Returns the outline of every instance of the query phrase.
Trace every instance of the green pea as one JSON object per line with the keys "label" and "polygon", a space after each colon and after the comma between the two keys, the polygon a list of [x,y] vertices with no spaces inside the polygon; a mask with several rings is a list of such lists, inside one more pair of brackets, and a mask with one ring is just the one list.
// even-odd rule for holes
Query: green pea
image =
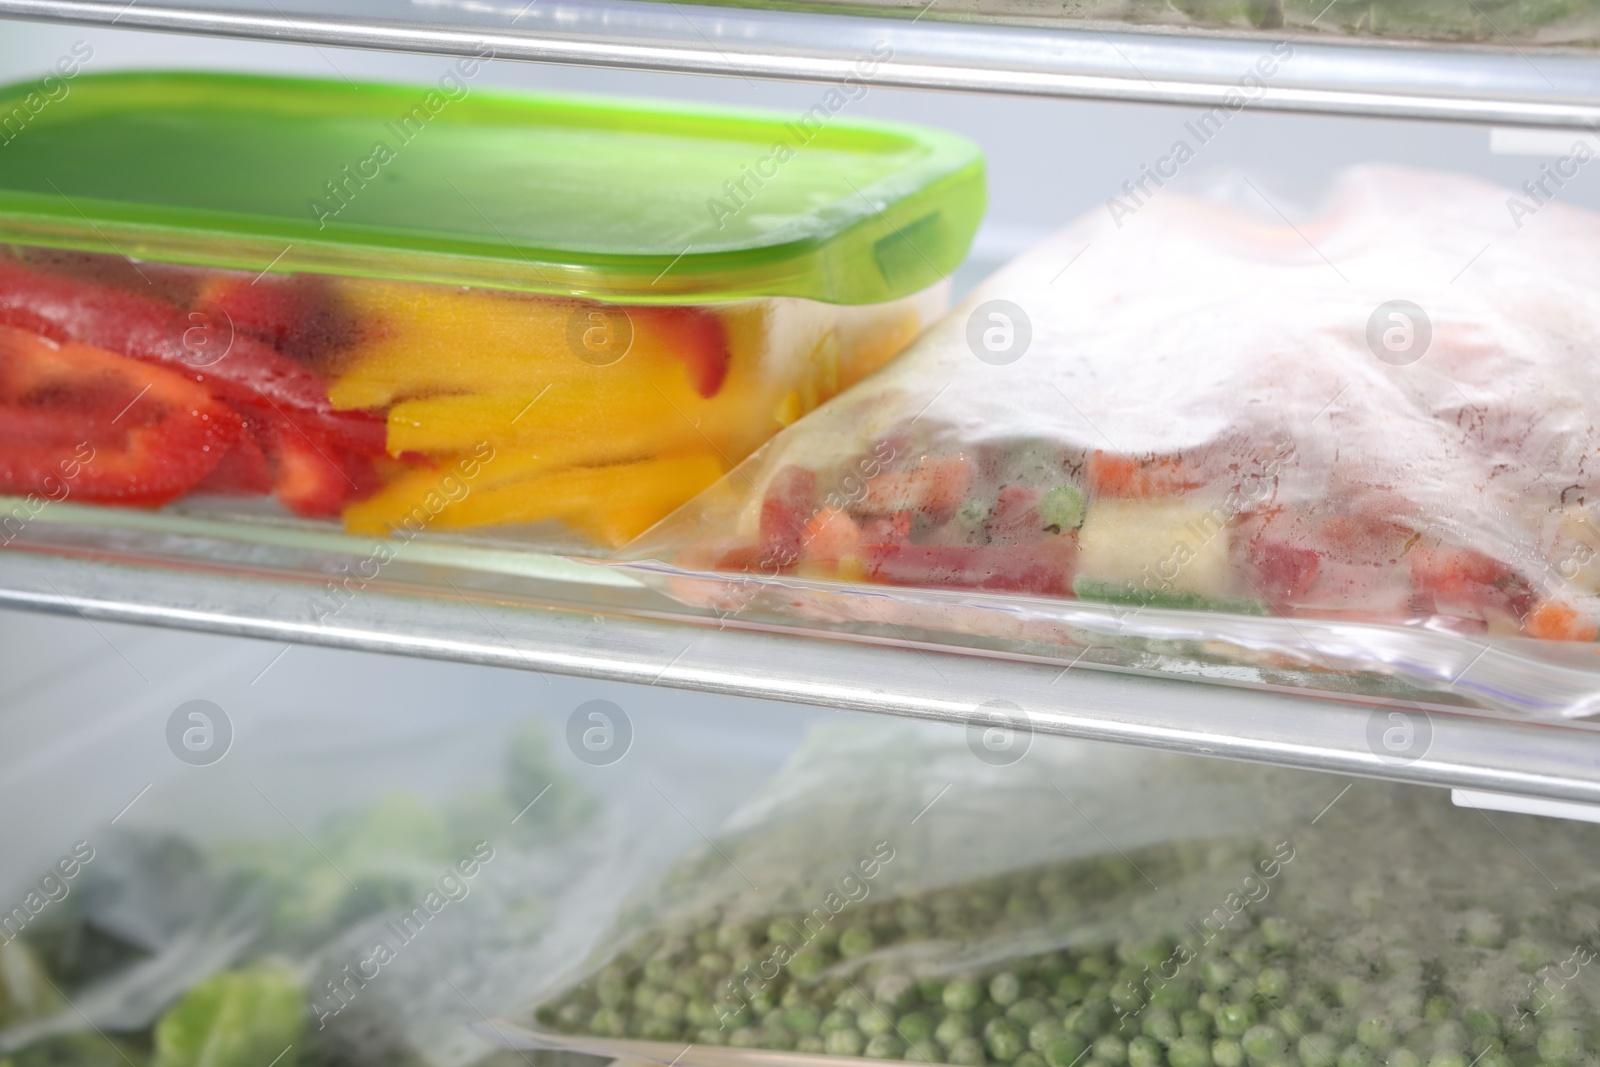
{"label": "green pea", "polygon": [[1025,1031],[1030,1031],[1033,1026],[1051,1015],[1050,1009],[1041,1001],[1035,998],[1029,997],[1017,1001],[1007,1008],[1005,1016]]}
{"label": "green pea", "polygon": [[1088,1041],[1092,1041],[1105,1027],[1110,1014],[1109,1003],[1098,999],[1088,998],[1067,1012],[1063,1019],[1064,1028]]}
{"label": "green pea", "polygon": [[1127,1063],[1127,1045],[1123,1039],[1113,1034],[1106,1034],[1095,1040],[1093,1044],[1093,1056],[1097,1059],[1113,1065],[1121,1065]]}
{"label": "green pea", "polygon": [[1091,979],[1095,979],[1108,977],[1112,971],[1112,963],[1108,956],[1100,952],[1084,954],[1080,959],[1078,969],[1080,973]]}
{"label": "green pea", "polygon": [[1036,506],[1041,520],[1045,528],[1056,527],[1059,532],[1065,533],[1077,528],[1083,521],[1086,510],[1084,495],[1076,486],[1068,484],[1052,488],[1041,496]]}
{"label": "green pea", "polygon": [[1015,1003],[1021,996],[1021,982],[1017,975],[1011,972],[1001,972],[993,977],[989,984],[989,996],[996,1004],[1005,1007]]}
{"label": "green pea", "polygon": [[1210,1045],[1202,1036],[1183,1036],[1174,1041],[1167,1050],[1167,1057],[1170,1067],[1212,1067],[1212,1053]]}
{"label": "green pea", "polygon": [[1154,1039],[1142,1035],[1127,1042],[1127,1054],[1129,1067],[1162,1067],[1164,1059],[1161,1047]]}
{"label": "green pea", "polygon": [[1317,1033],[1304,1036],[1297,1045],[1297,1054],[1302,1067],[1335,1067],[1339,1046],[1333,1035],[1326,1033]]}
{"label": "green pea", "polygon": [[1049,1067],[1073,1067],[1083,1056],[1088,1047],[1084,1041],[1075,1035],[1065,1034],[1050,1043],[1044,1051],[1044,1057]]}
{"label": "green pea", "polygon": [[1288,974],[1283,969],[1276,967],[1269,967],[1262,970],[1258,975],[1255,981],[1257,991],[1264,997],[1272,1001],[1280,1000],[1286,996],[1290,987],[1290,980]]}
{"label": "green pea", "polygon": [[1540,1057],[1545,1063],[1565,1067],[1569,1067],[1583,1058],[1585,1047],[1583,1032],[1577,1026],[1566,1023],[1555,1023],[1545,1028],[1538,1038],[1536,1047]]}
{"label": "green pea", "polygon": [[1464,915],[1463,938],[1470,944],[1481,947],[1497,949],[1505,945],[1505,933],[1504,924],[1500,917],[1484,908],[1469,909]]}
{"label": "green pea", "polygon": [[1056,995],[1071,1004],[1081,1001],[1086,994],[1090,984],[1088,979],[1083,975],[1075,973],[1068,973],[1061,976],[1056,984]]}
{"label": "green pea", "polygon": [[982,1044],[976,1038],[966,1037],[957,1041],[947,1049],[947,1061],[956,1067],[984,1067],[987,1061]]}
{"label": "green pea", "polygon": [[1459,1052],[1449,1051],[1438,1051],[1429,1060],[1428,1067],[1469,1067],[1469,1062],[1466,1056]]}
{"label": "green pea", "polygon": [[764,1016],[775,1007],[774,999],[770,991],[765,989],[756,992],[749,997],[750,1011],[759,1016]]}
{"label": "green pea", "polygon": [[1152,991],[1149,1001],[1150,1007],[1166,1010],[1175,1013],[1180,1012],[1192,1006],[1194,1002],[1194,994],[1189,984],[1185,981],[1169,981]]}
{"label": "green pea", "polygon": [[1394,1045],[1396,1038],[1395,1030],[1385,1017],[1370,1017],[1357,1024],[1357,1041],[1371,1050],[1380,1051]]}
{"label": "green pea", "polygon": [[728,1044],[733,1047],[740,1048],[754,1048],[759,1047],[761,1040],[761,1031],[752,1027],[742,1027],[735,1030],[729,1035]]}
{"label": "green pea", "polygon": [[1028,1042],[1030,1049],[1042,1054],[1046,1052],[1050,1045],[1065,1036],[1065,1031],[1059,1020],[1052,1017],[1039,1020],[1028,1030]]}
{"label": "green pea", "polygon": [[854,1056],[859,1055],[865,1046],[865,1037],[857,1030],[852,1027],[830,1031],[824,1035],[824,1051],[831,1055]]}
{"label": "green pea", "polygon": [[798,1052],[818,1054],[826,1052],[825,1039],[819,1034],[803,1034],[796,1038],[794,1049]]}
{"label": "green pea", "polygon": [[1195,1007],[1202,1011],[1212,1015],[1227,1002],[1217,992],[1206,990],[1195,997]]}
{"label": "green pea", "polygon": [[1372,1056],[1370,1050],[1361,1044],[1349,1044],[1340,1051],[1337,1061],[1337,1067],[1372,1067]]}
{"label": "green pea", "polygon": [[930,1004],[937,1005],[942,1003],[943,994],[946,984],[944,980],[936,978],[923,978],[918,981],[918,991],[923,1002]]}
{"label": "green pea", "polygon": [[918,998],[916,982],[908,975],[897,973],[890,973],[878,979],[873,988],[872,1000],[889,1013],[898,1013],[907,1010]]}
{"label": "green pea", "polygon": [[1047,1067],[1046,1061],[1042,1055],[1035,1051],[1027,1051],[1018,1055],[1013,1062],[1013,1067]]}
{"label": "green pea", "polygon": [[942,998],[944,1006],[951,1011],[968,1012],[976,1008],[983,998],[982,991],[976,982],[968,979],[957,979],[950,982],[944,987]]}
{"label": "green pea", "polygon": [[571,1002],[561,1006],[556,1013],[556,1020],[558,1025],[568,1030],[582,1026],[590,1014],[581,1003]]}
{"label": "green pea", "polygon": [[904,1045],[900,1038],[892,1033],[882,1033],[872,1037],[865,1046],[863,1053],[866,1058],[881,1059],[899,1058],[904,1049]]}
{"label": "green pea", "polygon": [[1369,983],[1360,977],[1352,975],[1345,975],[1336,979],[1333,984],[1334,995],[1340,1004],[1346,1007],[1353,1007],[1362,1004],[1367,998],[1370,991]]}
{"label": "green pea", "polygon": [[1447,1018],[1438,1022],[1433,1031],[1432,1045],[1436,1052],[1462,1052],[1469,1047],[1469,1036],[1464,1025],[1453,1018]]}
{"label": "green pea", "polygon": [[1153,1039],[1163,1046],[1169,1046],[1182,1035],[1179,1020],[1170,1011],[1158,1008],[1151,1008],[1142,1015],[1141,1033]]}
{"label": "green pea", "polygon": [[1241,1046],[1238,1041],[1228,1037],[1219,1037],[1212,1043],[1211,1056],[1215,1067],[1243,1067],[1245,1060],[1245,1055]]}
{"label": "green pea", "polygon": [[1391,1050],[1385,1060],[1386,1067],[1423,1067],[1420,1057],[1409,1049],[1402,1047]]}
{"label": "green pea", "polygon": [[1201,963],[1199,973],[1202,984],[1210,991],[1221,991],[1238,979],[1238,969],[1229,959],[1221,957],[1211,957]]}
{"label": "green pea", "polygon": [[936,1027],[934,1036],[940,1045],[948,1049],[961,1040],[972,1037],[974,1033],[973,1023],[969,1016],[961,1013],[951,1013],[943,1018]]}
{"label": "green pea", "polygon": [[1500,1019],[1494,1012],[1480,1006],[1470,1007],[1463,1013],[1462,1020],[1469,1034],[1478,1037],[1500,1037]]}
{"label": "green pea", "polygon": [[871,1007],[856,1016],[856,1028],[869,1039],[893,1031],[892,1021],[887,1014],[875,1007]]}
{"label": "green pea", "polygon": [[1251,1063],[1262,1066],[1275,1063],[1284,1057],[1288,1048],[1288,1040],[1285,1034],[1274,1026],[1267,1024],[1259,1024],[1249,1028],[1241,1038],[1240,1043]]}
{"label": "green pea", "polygon": [[684,1017],[685,1001],[682,996],[674,992],[663,992],[656,997],[650,1007],[650,1011],[654,1017],[670,1023],[679,1021]]}
{"label": "green pea", "polygon": [[810,1034],[819,1032],[823,1016],[817,1008],[808,1004],[797,1004],[783,1009],[783,1022],[785,1027],[797,1034]]}
{"label": "green pea", "polygon": [[1124,1012],[1136,1012],[1141,1010],[1145,1004],[1143,990],[1129,981],[1122,981],[1113,986],[1110,993],[1110,999],[1112,1006]]}
{"label": "green pea", "polygon": [[807,947],[791,957],[788,967],[794,978],[800,981],[809,982],[817,978],[827,968],[828,960],[823,951],[815,947]]}
{"label": "green pea", "polygon": [[1283,918],[1272,916],[1263,920],[1259,928],[1262,939],[1266,947],[1274,951],[1284,951],[1293,947],[1299,939],[1299,932],[1292,922]]}
{"label": "green pea", "polygon": [[908,1044],[914,1046],[919,1045],[932,1038],[936,1024],[930,1014],[920,1011],[912,1011],[899,1018],[895,1028]]}
{"label": "green pea", "polygon": [[615,1007],[603,1007],[594,1013],[588,1025],[589,1032],[601,1036],[619,1037],[625,1035],[627,1028],[626,1016]]}
{"label": "green pea", "polygon": [[769,1050],[788,1050],[792,1049],[795,1037],[782,1027],[769,1027],[762,1030],[760,1047]]}
{"label": "green pea", "polygon": [[907,1048],[902,1057],[903,1061],[921,1063],[941,1063],[941,1055],[934,1047],[914,1044]]}
{"label": "green pea", "polygon": [[856,926],[847,929],[841,933],[839,941],[839,954],[846,959],[852,959],[866,954],[874,948],[874,937],[870,927]]}
{"label": "green pea", "polygon": [[1214,1020],[1217,1033],[1226,1037],[1238,1037],[1244,1035],[1256,1022],[1256,1013],[1251,1003],[1226,1003],[1214,1013]]}
{"label": "green pea", "polygon": [[994,1019],[984,1028],[985,1044],[989,1053],[994,1059],[1008,1063],[1016,1059],[1022,1052],[1027,1050],[1026,1040],[1021,1032],[1015,1025],[1004,1019]]}
{"label": "green pea", "polygon": [[842,1030],[855,1028],[855,1013],[843,1008],[836,1008],[821,1018],[819,1030],[823,1035]]}

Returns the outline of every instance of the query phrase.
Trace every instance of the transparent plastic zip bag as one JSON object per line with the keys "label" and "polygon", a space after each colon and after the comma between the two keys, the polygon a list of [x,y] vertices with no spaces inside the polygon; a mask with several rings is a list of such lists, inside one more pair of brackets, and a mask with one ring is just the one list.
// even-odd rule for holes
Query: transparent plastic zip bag
{"label": "transparent plastic zip bag", "polygon": [[1597,872],[1584,856],[1600,839],[1590,824],[1453,809],[1445,792],[1037,738],[1024,758],[1007,764],[982,759],[951,729],[890,723],[860,731],[824,727],[771,791],[620,916],[615,935],[506,1036],[527,1047],[557,1047],[690,1067],[790,1067],[892,1060],[998,1067],[1193,1067],[1327,1067],[1332,1064],[1590,1063],[1596,1051]]}
{"label": "transparent plastic zip bag", "polygon": [[[693,824],[714,825],[786,757],[807,717],[766,718],[739,733],[737,766],[727,766],[717,745],[748,710],[657,692],[647,704],[611,687],[600,707],[623,740],[616,760],[583,761],[567,735],[568,720],[597,695],[591,682],[295,648],[275,662],[269,644],[103,626],[131,659],[123,660],[79,621],[28,619],[57,648],[94,641],[108,667],[61,655],[80,670],[11,695],[3,711],[14,746],[0,774],[0,803],[27,827],[0,859],[0,1060],[11,1067],[63,1064],[147,1067],[463,1067],[495,1052],[468,1027],[525,1002],[545,977],[586,956],[625,894],[697,838]],[[222,750],[180,758],[168,724],[199,694]],[[149,673],[151,688],[127,693],[130,663]],[[472,714],[440,714],[469,700]],[[80,724],[78,704],[96,712]]]}
{"label": "transparent plastic zip bag", "polygon": [[678,599],[728,615],[1114,667],[1551,716],[1588,716],[1600,698],[1600,517],[1593,509],[1600,458],[1600,365],[1588,357],[1600,316],[1600,217],[1554,201],[1535,206],[1512,191],[1450,174],[1371,167],[1345,173],[1319,212],[1292,221],[1269,200],[1247,209],[1152,188],[1111,202],[1000,270],[894,363],[777,437],[726,479],[628,547],[623,555]]}
{"label": "transparent plastic zip bag", "polygon": [[1272,828],[1278,809],[1260,803],[1263,787],[1287,802],[1319,795],[1314,778],[1291,775],[1048,740],[1005,726],[962,731],[940,726],[892,722],[831,724],[817,729],[797,756],[760,796],[619,913],[613,932],[583,967],[552,984],[532,1015],[544,1040],[557,1046],[624,1056],[653,1041],[670,1056],[689,1042],[714,1058],[733,1049],[779,1049],[798,1053],[941,1059],[922,1039],[894,1030],[876,1015],[928,1008],[908,1024],[913,1030],[945,1013],[938,988],[991,981],[1011,960],[1112,942],[1138,933],[1178,935],[1168,922],[1232,891],[1248,875],[1252,893],[1264,886],[1258,863],[1276,869]]}

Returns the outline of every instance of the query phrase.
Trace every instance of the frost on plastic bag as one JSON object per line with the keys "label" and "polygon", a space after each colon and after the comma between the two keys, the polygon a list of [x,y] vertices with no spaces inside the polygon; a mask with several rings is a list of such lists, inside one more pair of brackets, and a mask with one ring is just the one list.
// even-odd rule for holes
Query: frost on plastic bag
{"label": "frost on plastic bag", "polygon": [[1600,841],[1600,827],[1454,809],[1444,792],[1041,740],[1016,766],[984,766],[955,735],[890,724],[853,735],[835,731],[802,756],[765,802],[750,809],[619,920],[618,933],[585,974],[542,1004],[521,1040],[690,1066],[803,1062],[776,1051],[996,1067],[1343,1067],[1592,1062],[1600,988],[1592,971],[1600,939],[1599,874],[1585,858]]}
{"label": "frost on plastic bag", "polygon": [[1586,357],[1600,324],[1600,217],[1550,202],[1533,219],[1507,212],[1508,191],[1460,176],[1368,167],[1345,174],[1321,214],[1298,223],[1164,192],[1082,220],[997,273],[894,363],[775,439],[721,483],[624,551],[682,600],[729,612],[1126,667],[1468,704],[1536,714],[1590,715],[1600,700],[1600,517],[1593,508],[1600,468],[1600,364]]}

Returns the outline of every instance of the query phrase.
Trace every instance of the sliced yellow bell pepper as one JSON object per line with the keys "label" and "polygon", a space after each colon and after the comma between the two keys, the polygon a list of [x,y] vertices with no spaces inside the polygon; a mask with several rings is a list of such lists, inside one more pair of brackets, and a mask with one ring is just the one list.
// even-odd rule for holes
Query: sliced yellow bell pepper
{"label": "sliced yellow bell pepper", "polygon": [[419,470],[393,483],[366,500],[348,507],[343,515],[346,526],[354,531],[381,535],[402,527],[443,529],[540,522],[551,519],[567,520],[612,546],[622,544],[664,517],[673,509],[720,478],[727,467],[715,453],[707,450],[628,463],[594,467],[569,467],[508,481],[497,481],[494,475],[500,456],[484,462],[478,478],[444,484],[451,471]]}

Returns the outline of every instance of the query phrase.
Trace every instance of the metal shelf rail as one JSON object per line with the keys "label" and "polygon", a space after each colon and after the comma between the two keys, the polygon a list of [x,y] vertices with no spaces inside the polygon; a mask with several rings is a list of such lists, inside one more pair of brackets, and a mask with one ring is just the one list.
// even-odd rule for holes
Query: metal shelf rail
{"label": "metal shelf rail", "polygon": [[[0,16],[303,44],[451,55],[481,55],[486,46],[497,58],[601,67],[833,83],[855,76],[885,86],[1301,112],[1481,122],[1505,126],[1600,127],[1600,56],[1532,49],[1438,47],[1343,43],[1287,37],[1293,58],[1278,64],[1271,34],[1250,39],[1064,25],[1040,28],[942,20],[939,16],[902,18],[695,6],[666,0],[332,0],[303,10],[266,0],[184,0],[159,4],[135,0],[0,0]],[[890,60],[862,65],[888,48]],[[1271,59],[1272,74],[1262,77],[1262,60]]]}
{"label": "metal shelf rail", "polygon": [[307,606],[316,584],[23,551],[0,551],[0,606],[65,613],[95,620],[139,623],[362,651],[406,655],[911,717],[991,729],[994,701],[1007,701],[1009,726],[1027,735],[1058,735],[1473,791],[1600,805],[1600,728],[1584,723],[1538,723],[1443,712],[1402,711],[1409,742],[1400,752],[1374,739],[1395,725],[1395,709],[1289,696],[1278,693],[879,645],[664,622],[591,608],[529,606],[460,587],[443,567],[434,571],[443,595],[408,594],[375,587],[363,590],[334,615],[318,618]]}

